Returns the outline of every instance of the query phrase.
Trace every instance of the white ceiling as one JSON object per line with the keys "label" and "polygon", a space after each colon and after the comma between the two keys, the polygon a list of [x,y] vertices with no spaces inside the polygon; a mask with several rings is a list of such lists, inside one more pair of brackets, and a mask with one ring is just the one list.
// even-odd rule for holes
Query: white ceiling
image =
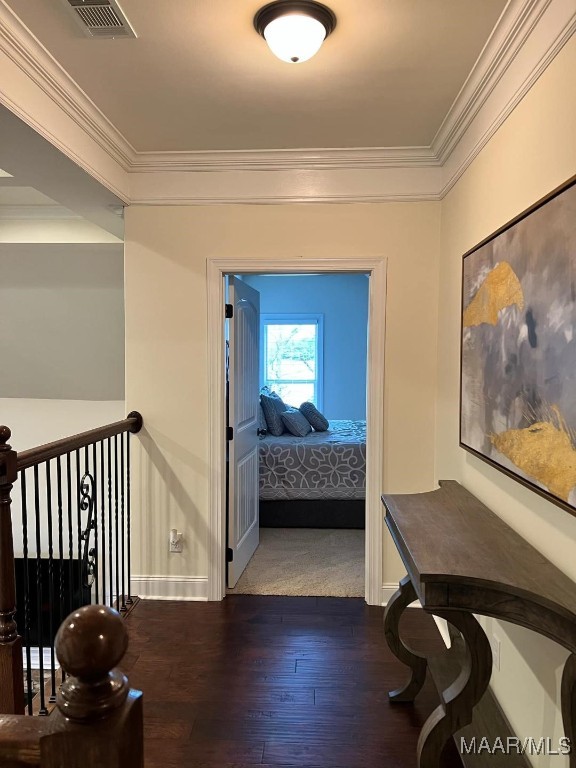
{"label": "white ceiling", "polygon": [[253,16],[263,2],[243,0],[120,0],[124,11],[138,34],[138,39],[97,40],[84,37],[61,0],[5,0],[137,151],[429,146],[503,10],[507,0],[331,0],[330,4],[338,18],[338,26],[314,60],[293,67],[276,59],[252,27]]}

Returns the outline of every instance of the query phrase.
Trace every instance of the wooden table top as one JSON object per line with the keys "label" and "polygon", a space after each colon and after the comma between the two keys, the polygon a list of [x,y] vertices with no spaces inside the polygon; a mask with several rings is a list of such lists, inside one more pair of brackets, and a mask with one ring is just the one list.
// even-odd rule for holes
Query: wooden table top
{"label": "wooden table top", "polygon": [[[381,496],[386,509],[386,522],[424,607],[466,608],[513,621],[534,628],[539,606],[576,626],[576,585],[572,580],[456,481],[441,481],[439,489],[425,493]],[[517,616],[524,609],[523,602],[531,605],[532,617]],[[487,595],[491,595],[491,604],[487,606]],[[479,601],[478,610],[474,608],[475,599]],[[513,596],[521,601],[509,601]],[[576,633],[569,643],[576,641]],[[554,630],[553,638],[559,640]]]}

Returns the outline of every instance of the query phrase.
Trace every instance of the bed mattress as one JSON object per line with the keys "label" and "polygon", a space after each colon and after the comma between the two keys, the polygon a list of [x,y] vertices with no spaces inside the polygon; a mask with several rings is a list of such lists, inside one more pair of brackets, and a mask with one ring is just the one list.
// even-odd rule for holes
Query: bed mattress
{"label": "bed mattress", "polygon": [[364,499],[366,479],[366,421],[332,420],[328,432],[313,432],[303,438],[287,434],[277,437],[267,436],[259,442],[259,496],[263,500],[312,499]]}

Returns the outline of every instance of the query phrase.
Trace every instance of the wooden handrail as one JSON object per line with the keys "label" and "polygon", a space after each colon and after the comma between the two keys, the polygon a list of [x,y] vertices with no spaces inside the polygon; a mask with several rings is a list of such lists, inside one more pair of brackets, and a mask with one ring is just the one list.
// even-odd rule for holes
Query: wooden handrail
{"label": "wooden handrail", "polygon": [[56,638],[56,652],[68,677],[58,694],[56,708],[49,717],[0,716],[0,764],[13,767],[36,766],[47,768],[64,765],[68,768],[100,768],[104,765],[114,768],[143,768],[143,720],[141,691],[129,690],[127,679],[117,667],[127,649],[128,639],[124,623],[117,612],[108,607],[92,605],[74,611],[63,623]]}
{"label": "wooden handrail", "polygon": [[140,413],[133,411],[123,420],[68,437],[18,453],[17,458],[17,470],[20,471],[99,441],[125,432],[138,433],[142,427],[143,421]]}

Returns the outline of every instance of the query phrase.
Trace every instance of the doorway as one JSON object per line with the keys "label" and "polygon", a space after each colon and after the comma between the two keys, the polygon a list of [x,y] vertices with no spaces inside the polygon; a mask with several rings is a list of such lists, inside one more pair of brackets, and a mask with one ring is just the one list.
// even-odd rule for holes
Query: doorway
{"label": "doorway", "polygon": [[228,588],[229,594],[353,597],[365,596],[365,562],[366,376],[369,276],[363,273],[326,273],[320,274],[228,275],[228,335],[230,345],[227,374],[228,392]]}
{"label": "doorway", "polygon": [[383,531],[380,495],[383,489],[384,358],[386,275],[386,260],[382,258],[314,260],[208,260],[208,318],[210,389],[212,395],[210,403],[210,417],[211,429],[209,577],[208,594],[210,600],[221,600],[226,594],[226,452],[225,390],[224,289],[224,275],[229,274],[283,274],[364,273],[369,275],[366,439],[367,453],[366,476],[365,577],[365,598],[368,603],[378,605],[382,603],[382,537]]}

